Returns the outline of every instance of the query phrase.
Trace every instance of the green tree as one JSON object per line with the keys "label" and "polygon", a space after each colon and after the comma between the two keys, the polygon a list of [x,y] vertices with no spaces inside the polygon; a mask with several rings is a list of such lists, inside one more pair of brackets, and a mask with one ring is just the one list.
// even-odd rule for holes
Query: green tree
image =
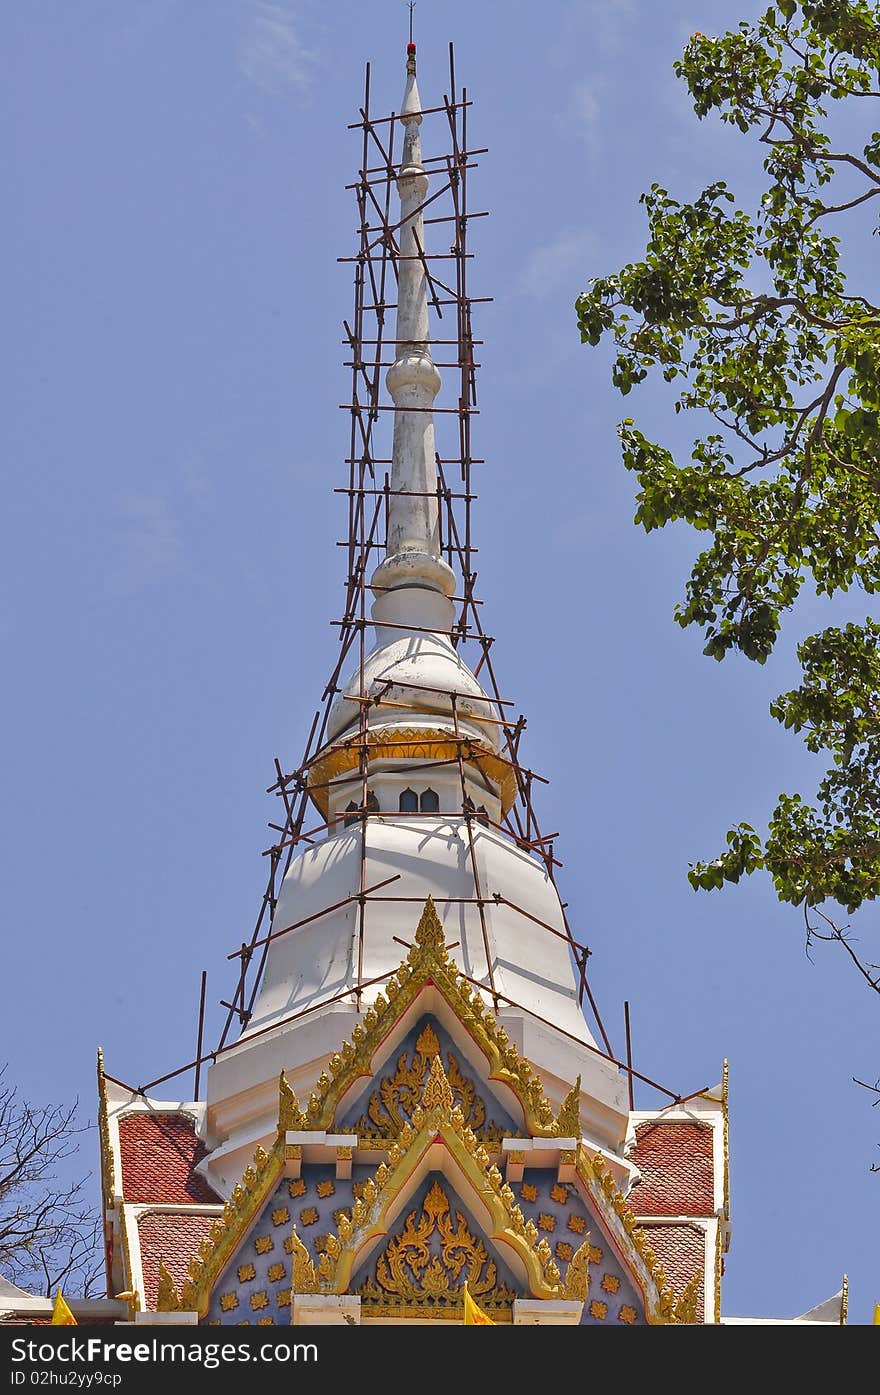
{"label": "green tree", "polygon": [[[773,648],[783,620],[805,583],[830,596],[854,588],[871,595],[880,588],[880,314],[876,278],[855,286],[844,246],[876,236],[880,189],[880,135],[875,101],[880,95],[880,5],[867,0],[775,0],[760,19],[717,37],[693,34],[674,70],[687,85],[699,119],[713,112],[763,149],[764,186],[757,208],[745,210],[722,180],[711,184],[690,202],[679,202],[656,183],[643,197],[649,228],[644,259],[591,282],[575,304],[583,343],[613,342],[612,381],[624,396],[652,373],[672,384],[675,410],[708,425],[683,462],[627,419],[619,428],[624,463],[638,481],[636,522],[648,531],[682,519],[708,536],[674,616],[680,625],[702,627],[706,654],[722,661],[732,650],[763,664]],[[692,886],[709,890],[764,869],[782,901],[803,906],[808,934],[840,942],[872,989],[880,993],[880,969],[867,953],[857,953],[846,928],[816,908],[829,900],[851,912],[880,895],[880,627],[870,616],[864,623],[828,628],[799,644],[803,681],[771,703],[771,714],[830,762],[811,801],[797,793],[780,795],[763,837],[744,821],[729,830],[722,854],[690,866]],[[838,138],[843,128],[860,132],[857,140]]]}

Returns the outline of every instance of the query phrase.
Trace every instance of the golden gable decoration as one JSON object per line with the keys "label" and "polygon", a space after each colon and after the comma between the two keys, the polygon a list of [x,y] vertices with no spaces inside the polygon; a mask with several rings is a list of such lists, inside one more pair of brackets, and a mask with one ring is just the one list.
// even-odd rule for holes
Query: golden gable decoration
{"label": "golden gable decoration", "polygon": [[[451,1087],[439,1057],[433,1058],[421,1102],[410,1121],[388,1148],[387,1159],[365,1183],[349,1214],[340,1214],[337,1233],[326,1236],[324,1258],[331,1292],[346,1293],[359,1254],[371,1239],[387,1232],[387,1214],[400,1191],[409,1183],[416,1163],[440,1136],[489,1211],[493,1227],[492,1236],[510,1245],[524,1264],[531,1294],[549,1298],[565,1296],[565,1288],[548,1243],[517,1205],[514,1194],[486,1149],[466,1123],[461,1108],[454,1104]],[[395,1307],[395,1295],[388,1293],[386,1306]],[[435,1274],[431,1282],[441,1282]]]}
{"label": "golden gable decoration", "polygon": [[[691,1322],[696,1319],[686,1315],[692,1311],[696,1314],[696,1300],[690,1297],[687,1285],[681,1296],[676,1295],[657,1256],[646,1238],[643,1230],[637,1227],[636,1217],[616,1183],[610,1167],[606,1166],[600,1152],[591,1158],[582,1144],[578,1146],[576,1153],[576,1171],[595,1201],[599,1203],[603,1195],[610,1204],[622,1231],[643,1268],[644,1277],[640,1285],[646,1297],[646,1317],[649,1323],[658,1324]],[[649,1296],[651,1285],[659,1295],[655,1304],[651,1303]],[[650,1279],[650,1286],[645,1283],[644,1278]],[[607,1214],[608,1206],[601,1208]]]}
{"label": "golden gable decoration", "polygon": [[418,923],[414,942],[400,968],[391,975],[346,1042],[328,1061],[328,1069],[319,1076],[299,1127],[328,1130],[333,1124],[339,1101],[357,1079],[372,1076],[372,1060],[387,1035],[429,980],[442,996],[488,1060],[490,1076],[509,1086],[523,1110],[526,1135],[536,1137],[564,1136],[556,1133],[557,1122],[538,1076],[517,1050],[484,1002],[480,991],[471,987],[457,969],[446,948],[443,928],[430,895]]}
{"label": "golden gable decoration", "polygon": [[[371,1073],[371,1061],[387,1034],[430,979],[488,1059],[490,1076],[507,1084],[522,1107],[527,1135],[548,1138],[580,1137],[580,1080],[569,1089],[556,1116],[531,1065],[518,1053],[476,990],[471,989],[449,958],[441,922],[429,896],[408,955],[320,1077],[304,1111],[282,1072],[279,1082],[278,1135],[270,1153],[260,1148],[190,1263],[188,1277],[178,1293],[169,1273],[160,1265],[158,1312],[193,1311],[205,1317],[213,1290],[246,1231],[262,1209],[283,1172],[286,1158],[300,1148],[286,1146],[286,1132],[331,1127],[339,1101],[355,1080]],[[569,1260],[563,1280],[546,1237],[525,1216],[486,1147],[471,1126],[456,1092],[455,1074],[448,1075],[438,1054],[431,1057],[418,1104],[385,1149],[387,1159],[362,1184],[349,1212],[338,1212],[337,1231],[322,1238],[322,1251],[315,1263],[294,1227],[284,1248],[292,1255],[292,1293],[346,1293],[362,1247],[387,1231],[386,1217],[395,1199],[410,1182],[414,1165],[439,1135],[492,1217],[492,1236],[511,1246],[525,1268],[529,1290],[534,1297],[586,1299],[591,1248],[586,1236]],[[677,1296],[600,1153],[592,1158],[580,1141],[575,1149],[560,1153],[560,1161],[573,1163],[578,1177],[615,1236],[644,1295],[648,1323],[695,1322],[699,1276]],[[443,1283],[433,1272],[426,1284]],[[406,1300],[389,1292],[388,1303]]]}
{"label": "golden gable decoration", "polygon": [[[498,1283],[497,1267],[482,1241],[473,1235],[463,1214],[456,1210],[454,1216],[447,1194],[438,1182],[434,1181],[419,1208],[409,1211],[401,1233],[390,1240],[376,1262],[375,1277],[367,1279],[357,1291],[365,1307],[390,1311],[403,1306],[410,1311],[446,1309],[449,1316],[458,1317],[463,1310],[463,1286],[467,1283],[469,1293],[492,1315],[509,1317],[516,1294],[507,1285]],[[440,1255],[432,1254],[428,1244],[435,1234],[440,1238]]]}
{"label": "golden gable decoration", "polygon": [[283,1140],[279,1139],[269,1154],[261,1147],[257,1148],[253,1161],[245,1170],[240,1183],[236,1184],[220,1216],[213,1220],[208,1237],[201,1241],[197,1254],[189,1261],[188,1276],[178,1293],[169,1274],[163,1285],[160,1266],[160,1286],[157,1311],[195,1311],[204,1316],[208,1308],[213,1287],[235,1252],[242,1234],[256,1217],[276,1186],[283,1167]]}
{"label": "golden gable decoration", "polygon": [[[377,1089],[372,1092],[365,1111],[353,1126],[362,1141],[377,1142],[398,1136],[421,1097],[431,1058],[440,1054],[440,1040],[429,1021],[418,1035],[412,1056],[405,1050],[398,1056],[393,1074],[382,1077]],[[484,1142],[498,1142],[510,1132],[492,1121],[486,1122],[487,1109],[484,1099],[479,1095],[474,1081],[463,1073],[460,1063],[453,1051],[446,1049],[446,1072],[457,1103],[461,1106],[468,1124]]]}

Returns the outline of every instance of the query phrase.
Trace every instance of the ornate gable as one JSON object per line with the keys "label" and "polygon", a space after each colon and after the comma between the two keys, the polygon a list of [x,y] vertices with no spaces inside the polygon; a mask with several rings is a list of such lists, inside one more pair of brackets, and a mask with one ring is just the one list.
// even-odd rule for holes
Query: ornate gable
{"label": "ornate gable", "polygon": [[509,1088],[524,1117],[517,1131],[533,1137],[563,1136],[572,1112],[570,1099],[565,1100],[566,1114],[557,1117],[532,1066],[518,1052],[485,1003],[479,990],[472,988],[450,958],[445,943],[443,929],[432,900],[428,896],[409,954],[355,1027],[351,1038],[329,1059],[327,1070],[321,1074],[304,1110],[291,1106],[291,1117],[299,1128],[328,1129],[350,1113],[358,1081],[375,1079],[377,1061],[387,1049],[386,1041],[422,993],[430,989],[439,993],[486,1060],[486,1077]]}
{"label": "ornate gable", "polygon": [[467,1063],[444,1027],[432,1015],[425,1015],[412,1027],[386,1064],[379,1067],[373,1078],[336,1125],[342,1132],[357,1133],[361,1145],[381,1144],[397,1137],[412,1117],[420,1102],[432,1060],[440,1058],[452,1089],[455,1105],[461,1108],[465,1121],[481,1142],[499,1142],[502,1138],[517,1136],[522,1130],[500,1102],[479,1080],[475,1081]]}
{"label": "ornate gable", "polygon": [[[260,1149],[189,1265],[189,1276],[178,1292],[167,1270],[161,1270],[159,1310],[193,1310],[207,1323],[287,1323],[299,1297],[352,1295],[360,1300],[362,1316],[461,1320],[464,1282],[496,1321],[509,1321],[516,1300],[562,1300],[582,1323],[694,1322],[694,1294],[675,1294],[602,1157],[592,1157],[580,1142],[578,1079],[555,1114],[535,1074],[449,960],[439,920],[429,898],[408,957],[352,1036],[330,1060],[304,1110],[282,1075],[277,1140],[268,1153]],[[521,1108],[526,1132],[464,1067],[448,1034],[433,1017],[416,1015],[389,1055],[387,1039],[425,989],[437,989],[484,1054],[488,1080],[502,1082]],[[500,1169],[527,1156],[509,1145],[518,1137],[539,1151],[514,1192]]]}

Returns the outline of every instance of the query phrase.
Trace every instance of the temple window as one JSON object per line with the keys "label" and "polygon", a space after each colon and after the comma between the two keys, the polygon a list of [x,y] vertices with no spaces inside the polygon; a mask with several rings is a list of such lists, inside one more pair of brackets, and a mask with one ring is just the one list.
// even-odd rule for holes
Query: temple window
{"label": "temple window", "polygon": [[420,809],[422,813],[434,813],[439,812],[439,796],[437,792],[429,788],[422,792],[420,799]]}
{"label": "temple window", "polygon": [[403,813],[414,813],[419,811],[419,802],[417,793],[412,788],[407,788],[399,795],[399,811]]}

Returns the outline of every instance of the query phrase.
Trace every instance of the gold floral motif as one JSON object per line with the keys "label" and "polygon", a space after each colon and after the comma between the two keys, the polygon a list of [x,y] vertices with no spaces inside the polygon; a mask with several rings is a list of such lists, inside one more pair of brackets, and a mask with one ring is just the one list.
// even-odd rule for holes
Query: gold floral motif
{"label": "gold floral motif", "polygon": [[335,1192],[335,1182],[331,1179],[327,1179],[317,1183],[316,1188],[317,1196],[322,1199],[332,1196]]}
{"label": "gold floral motif", "polygon": [[586,1230],[587,1223],[585,1217],[575,1214],[570,1214],[567,1223],[567,1228],[574,1233],[582,1235]]}
{"label": "gold floral motif", "polygon": [[604,1274],[601,1284],[602,1290],[610,1294],[617,1294],[620,1287],[620,1280],[618,1276],[611,1274]]}
{"label": "gold floral motif", "polygon": [[271,1215],[272,1224],[276,1227],[288,1223],[290,1218],[289,1209],[286,1205],[272,1209]]}
{"label": "gold floral motif", "polygon": [[239,1304],[238,1294],[234,1291],[220,1295],[220,1302],[221,1310],[225,1312],[232,1311],[238,1308]]}
{"label": "gold floral motif", "polygon": [[592,1300],[589,1306],[589,1312],[591,1316],[600,1321],[604,1321],[607,1316],[608,1308],[608,1304],[600,1300]]}
{"label": "gold floral motif", "polygon": [[538,1225],[540,1229],[549,1232],[554,1232],[556,1224],[556,1217],[550,1213],[539,1213],[538,1220]]}
{"label": "gold floral motif", "polygon": [[565,1204],[568,1199],[568,1188],[565,1184],[557,1183],[550,1188],[550,1198],[554,1201],[560,1204]]}
{"label": "gold floral motif", "polygon": [[628,1325],[634,1325],[637,1319],[637,1311],[630,1305],[625,1304],[620,1307],[619,1320]]}
{"label": "gold floral motif", "polygon": [[318,1209],[313,1206],[302,1209],[300,1213],[300,1223],[305,1226],[309,1226],[317,1223],[319,1216]]}
{"label": "gold floral motif", "polygon": [[256,1271],[253,1263],[247,1263],[237,1267],[237,1276],[240,1283],[246,1283],[256,1277]]}
{"label": "gold floral motif", "polygon": [[[389,1242],[377,1261],[374,1278],[367,1279],[359,1291],[366,1305],[388,1304],[390,1299],[409,1304],[427,1299],[440,1306],[463,1306],[463,1286],[466,1281],[470,1294],[491,1307],[511,1307],[515,1294],[507,1286],[498,1283],[497,1269],[483,1242],[472,1234],[462,1212],[452,1212],[447,1194],[435,1180],[420,1206],[407,1215],[402,1232]],[[439,1254],[430,1250],[429,1240],[436,1235],[439,1241]]]}
{"label": "gold floral motif", "polygon": [[273,1317],[270,1316],[268,1317],[259,1318],[256,1325],[268,1326],[269,1325],[275,1325],[275,1321]]}
{"label": "gold floral motif", "polygon": [[284,1264],[280,1262],[276,1262],[269,1266],[267,1272],[267,1276],[270,1282],[277,1283],[286,1277],[286,1270]]}
{"label": "gold floral motif", "polygon": [[558,1260],[567,1261],[571,1259],[574,1252],[573,1247],[570,1243],[562,1241],[557,1241],[555,1248],[555,1256]]}
{"label": "gold floral motif", "polygon": [[298,1178],[288,1181],[288,1193],[291,1198],[295,1199],[306,1194],[307,1188],[305,1181],[301,1178]]}
{"label": "gold floral motif", "polygon": [[533,1203],[537,1200],[538,1194],[538,1188],[535,1184],[522,1183],[520,1187],[520,1195],[521,1199],[529,1203]]}
{"label": "gold floral motif", "polygon": [[[417,1040],[415,1050],[411,1055],[405,1050],[398,1056],[393,1073],[381,1080],[378,1088],[371,1094],[366,1111],[354,1126],[361,1138],[371,1140],[395,1137],[405,1125],[422,1096],[431,1061],[440,1058],[440,1042],[430,1024],[426,1024]],[[453,1100],[449,1107],[460,1106],[468,1124],[482,1139],[497,1141],[507,1132],[493,1121],[486,1123],[486,1103],[477,1093],[473,1080],[465,1076],[454,1052],[447,1050],[447,1077],[453,1093]]]}
{"label": "gold floral motif", "polygon": [[274,1243],[270,1235],[263,1235],[254,1239],[254,1247],[257,1254],[262,1255],[269,1253],[274,1249]]}
{"label": "gold floral motif", "polygon": [[290,1306],[291,1298],[291,1289],[286,1289],[284,1290],[279,1290],[276,1296],[276,1303],[279,1308],[288,1307]]}
{"label": "gold floral motif", "polygon": [[259,1311],[268,1306],[269,1302],[268,1295],[264,1289],[251,1295],[250,1300],[250,1305],[253,1311]]}
{"label": "gold floral motif", "polygon": [[590,1245],[588,1248],[588,1256],[591,1263],[600,1264],[604,1257],[604,1250],[598,1247]]}

